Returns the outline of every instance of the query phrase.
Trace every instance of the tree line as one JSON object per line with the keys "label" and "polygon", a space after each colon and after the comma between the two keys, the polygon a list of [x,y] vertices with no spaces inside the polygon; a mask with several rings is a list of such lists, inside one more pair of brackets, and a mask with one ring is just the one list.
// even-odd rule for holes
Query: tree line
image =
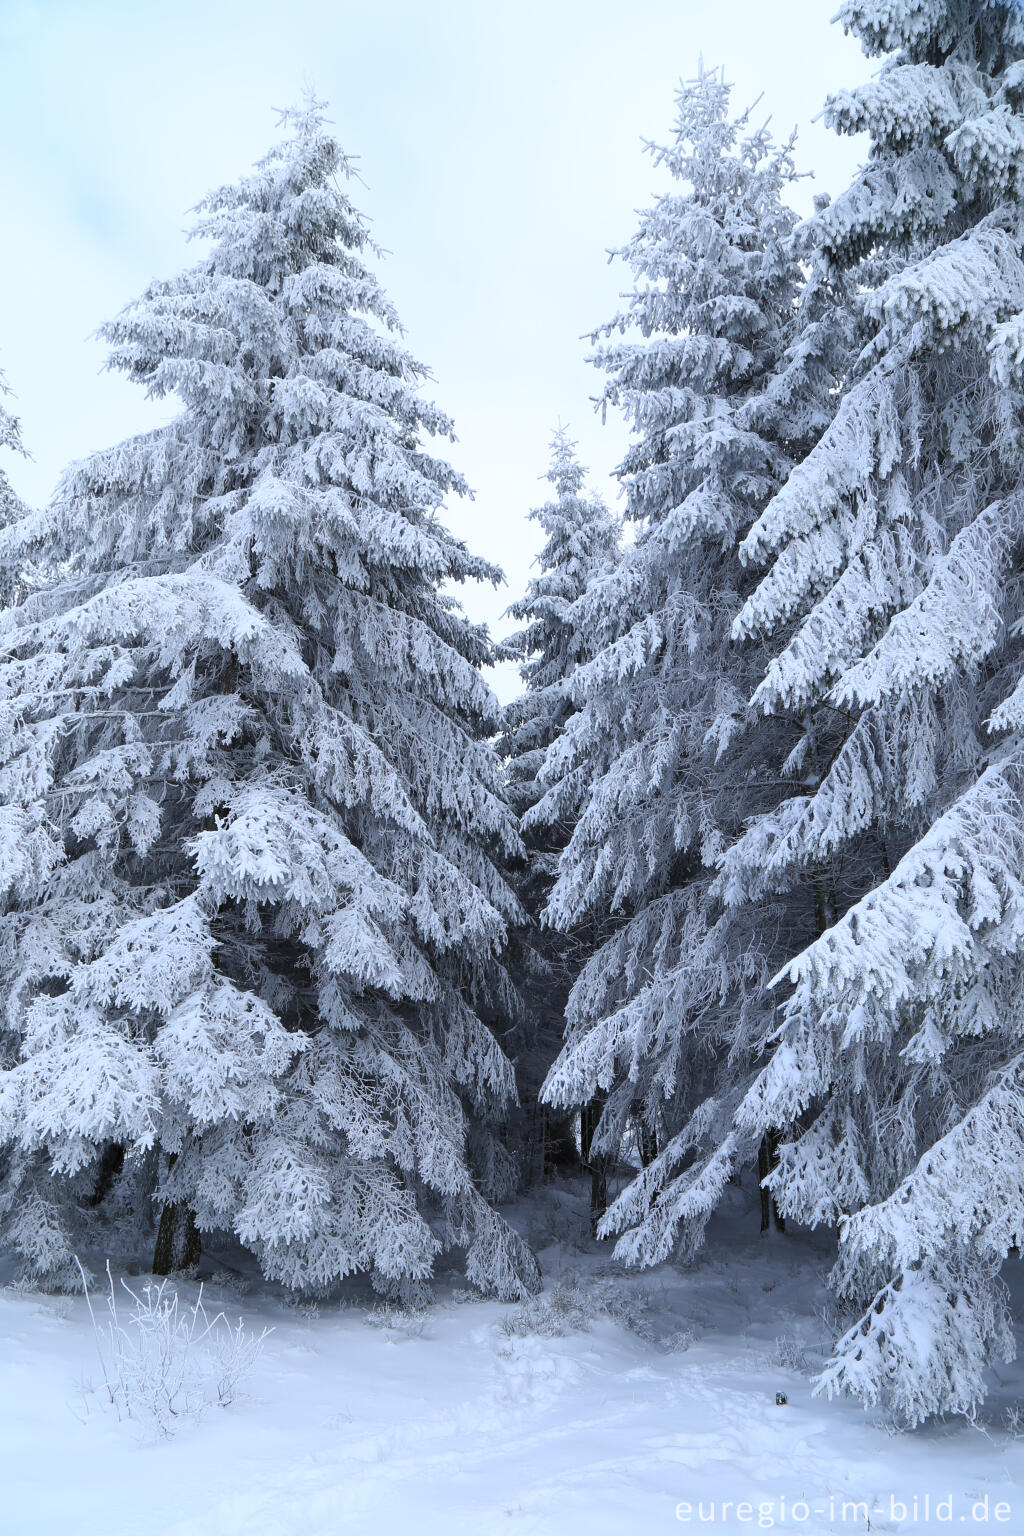
{"label": "tree line", "polygon": [[[45,510],[28,510],[0,476],[0,1238],[38,1283],[74,1284],[76,1253],[151,1249],[160,1274],[196,1263],[204,1233],[233,1233],[273,1281],[321,1293],[358,1270],[389,1294],[429,1277],[439,1252],[456,1249],[473,1284],[510,1298],[538,1287],[537,1263],[500,1206],[561,1163],[589,1173],[595,1233],[634,1265],[694,1255],[729,1180],[756,1168],[763,1223],[835,1230],[836,1343],[820,1384],[887,1405],[906,1423],[979,1403],[988,1367],[1014,1349],[1003,1262],[1019,1250],[1024,1213],[1024,529],[1024,10],[1010,0],[846,0],[839,20],[881,64],[864,86],[830,96],[825,116],[836,132],[868,135],[866,161],[848,189],[801,222],[790,208],[796,149],[732,108],[723,72],[703,70],[680,89],[668,142],[649,147],[664,184],[618,255],[631,284],[622,311],[592,335],[602,406],[629,423],[618,517],[591,488],[566,430],[554,436],[537,574],[511,610],[522,629],[501,647],[465,617],[452,589],[502,577],[446,529],[444,504],[467,489],[443,450],[453,436],[374,271],[378,253],[348,193],[350,166],[316,101],[284,115],[284,138],[250,174],[199,205],[200,260],[146,291],[103,329],[113,366],[180,409],[170,422],[69,467]],[[502,710],[481,675],[499,653],[520,658],[524,691]],[[22,450],[16,420],[0,410],[0,446]]]}

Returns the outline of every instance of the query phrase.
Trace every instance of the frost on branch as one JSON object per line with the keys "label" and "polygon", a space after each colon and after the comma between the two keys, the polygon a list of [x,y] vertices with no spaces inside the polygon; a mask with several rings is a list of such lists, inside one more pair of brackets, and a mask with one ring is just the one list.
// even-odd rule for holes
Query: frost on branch
{"label": "frost on branch", "polygon": [[778,768],[801,782],[799,794],[755,815],[720,857],[716,891],[738,920],[761,902],[809,888],[817,896],[817,933],[787,933],[790,955],[771,988],[781,1007],[769,1058],[751,1079],[727,1130],[751,1138],[784,1127],[777,1165],[766,1182],[781,1210],[806,1222],[838,1224],[842,1240],[833,1284],[857,1320],[839,1341],[822,1383],[889,1406],[910,1423],[941,1411],[971,1412],[984,1394],[986,1365],[1005,1356],[1009,1337],[999,1269],[1020,1234],[1019,1022],[1024,1001],[1024,810],[1021,775],[1021,375],[1024,12],[1004,0],[968,7],[951,0],[850,0],[839,16],[870,53],[887,55],[875,80],[830,102],[833,126],[871,135],[869,160],[849,191],[817,211],[800,238],[846,288],[862,329],[860,357],[851,357],[834,421],[759,514],[741,548],[757,584],[745,597],[733,631],[745,643],[767,642],[770,654],[751,701],[771,719],[800,718],[806,735]]}
{"label": "frost on branch", "polygon": [[592,581],[574,606],[573,622],[598,643],[568,677],[567,691],[575,710],[548,749],[539,777],[544,794],[527,815],[527,828],[567,817],[572,827],[547,904],[546,920],[567,935],[589,922],[601,937],[569,995],[565,1043],[548,1076],[543,1098],[555,1107],[600,1107],[593,1147],[612,1159],[633,1146],[648,1165],[604,1215],[601,1234],[622,1233],[617,1252],[635,1262],[655,1262],[680,1240],[692,1251],[731,1171],[756,1150],[740,1137],[723,1153],[717,1141],[764,1048],[771,1008],[764,986],[783,953],[756,923],[719,910],[710,873],[747,818],[788,791],[763,765],[794,746],[791,726],[764,725],[749,706],[764,651],[734,645],[730,628],[751,582],[739,554],[741,542],[794,461],[830,419],[835,359],[844,344],[828,294],[802,268],[784,192],[795,174],[790,148],[729,114],[729,88],[719,71],[703,72],[680,90],[672,139],[651,153],[669,178],[621,254],[633,279],[626,309],[599,332],[594,360],[607,375],[603,401],[622,410],[634,433],[618,473],[636,536],[611,572]]}
{"label": "frost on branch", "polygon": [[584,622],[580,601],[590,585],[609,577],[618,557],[620,526],[597,495],[587,490],[585,470],[566,431],[560,428],[553,437],[547,476],[553,495],[530,514],[547,536],[536,563],[540,570],[508,612],[526,625],[505,643],[519,659],[524,692],[506,708],[501,746],[513,805],[521,817],[527,860],[519,885],[520,898],[533,926],[520,943],[516,975],[525,1006],[516,1044],[523,1111],[523,1152],[536,1176],[574,1150],[575,1129],[564,1112],[559,1116],[536,1104],[540,1087],[561,1043],[564,1009],[572,978],[597,938],[591,930],[561,933],[538,923],[551,891],[558,855],[567,842],[579,809],[580,774],[569,775],[552,794],[540,778],[546,757],[568,730],[576,709],[568,684],[601,644],[592,626]]}
{"label": "frost on branch", "polygon": [[501,1194],[494,1143],[515,1085],[491,1026],[507,1023],[514,1001],[502,958],[507,928],[521,913],[505,869],[521,846],[492,747],[499,710],[479,671],[493,647],[442,586],[498,576],[443,525],[443,500],[466,486],[430,442],[453,437],[451,422],[420,393],[425,372],[398,341],[398,320],[369,263],[378,254],[346,190],[350,168],[315,103],[284,116],[286,137],[247,177],[208,196],[196,227],[204,252],[189,270],[151,286],[104,329],[112,366],[180,408],[170,423],[70,467],[45,518],[49,579],[0,620],[0,841],[4,850],[0,958],[5,1006],[0,1081],[5,1230],[33,1271],[67,1282],[67,1244],[113,1240],[127,1210],[237,1235],[269,1275],[297,1288],[326,1289],[357,1267],[388,1288],[427,1274],[441,1245],[464,1245],[473,1281],[509,1295],[536,1285],[535,1263],[488,1202]]}

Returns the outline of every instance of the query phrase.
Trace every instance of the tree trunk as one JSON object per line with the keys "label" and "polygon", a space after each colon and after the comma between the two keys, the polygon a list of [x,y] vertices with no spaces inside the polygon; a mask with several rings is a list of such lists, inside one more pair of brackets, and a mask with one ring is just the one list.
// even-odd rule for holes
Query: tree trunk
{"label": "tree trunk", "polygon": [[593,1142],[605,1103],[605,1094],[599,1093],[581,1110],[580,1125],[581,1157],[584,1167],[590,1171],[591,1179],[590,1220],[592,1236],[597,1236],[597,1226],[607,1206],[608,1160],[603,1154],[593,1152]]}
{"label": "tree trunk", "polygon": [[778,1209],[773,1196],[769,1190],[764,1187],[763,1181],[778,1164],[778,1151],[780,1136],[777,1131],[771,1130],[764,1135],[758,1151],[758,1170],[760,1186],[761,1216],[761,1233],[767,1231],[773,1222],[776,1229],[781,1232],[785,1232],[785,1222]]}
{"label": "tree trunk", "polygon": [[84,1203],[92,1208],[99,1206],[105,1200],[124,1165],[124,1148],[118,1144],[111,1144],[106,1147],[101,1159],[92,1193],[86,1199]]}
{"label": "tree trunk", "polygon": [[591,1183],[590,1216],[591,1236],[598,1238],[598,1225],[607,1207],[607,1168],[606,1159],[600,1156],[591,1161]]}
{"label": "tree trunk", "polygon": [[201,1253],[201,1241],[192,1210],[185,1203],[165,1204],[161,1214],[156,1240],[153,1263],[153,1274],[165,1276],[177,1271],[192,1269],[198,1265]]}

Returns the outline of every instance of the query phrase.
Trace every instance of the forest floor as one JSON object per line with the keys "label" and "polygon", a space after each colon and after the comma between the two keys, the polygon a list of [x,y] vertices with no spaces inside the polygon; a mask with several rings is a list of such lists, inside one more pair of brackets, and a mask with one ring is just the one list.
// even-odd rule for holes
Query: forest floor
{"label": "forest floor", "polygon": [[[4,1536],[401,1536],[645,1536],[677,1529],[906,1532],[964,1526],[1024,1531],[1024,1439],[1007,1428],[1007,1416],[1024,1396],[1024,1369],[1002,1368],[977,1424],[949,1420],[900,1436],[852,1403],[812,1397],[809,1379],[827,1347],[823,1282],[830,1251],[813,1235],[758,1237],[753,1190],[736,1189],[695,1265],[627,1275],[588,1237],[582,1191],[555,1187],[510,1213],[538,1248],[545,1276],[545,1295],[522,1307],[471,1298],[443,1276],[427,1309],[371,1307],[366,1298],[303,1308],[222,1268],[205,1284],[206,1301],[253,1329],[274,1329],[234,1402],[174,1425],[168,1438],[145,1418],[119,1418],[107,1402],[85,1301],[0,1289],[0,1533]],[[181,1284],[182,1300],[195,1298],[198,1286]]]}

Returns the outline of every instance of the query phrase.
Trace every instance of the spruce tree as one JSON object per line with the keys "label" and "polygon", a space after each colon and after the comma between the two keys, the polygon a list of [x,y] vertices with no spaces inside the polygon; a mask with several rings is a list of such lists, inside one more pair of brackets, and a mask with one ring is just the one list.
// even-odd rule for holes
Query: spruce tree
{"label": "spruce tree", "polygon": [[827,113],[837,131],[870,133],[870,159],[848,192],[815,216],[810,233],[823,261],[858,285],[869,337],[832,426],[756,522],[743,545],[749,561],[769,567],[737,619],[737,635],[770,639],[773,654],[753,700],[770,715],[826,709],[844,728],[808,792],[753,825],[726,858],[737,903],[796,886],[823,857],[831,870],[828,930],[794,955],[777,982],[782,1014],[773,1055],[739,1107],[733,1134],[757,1135],[770,1125],[791,1127],[769,1183],[782,1210],[805,1222],[839,1227],[839,1257],[831,1278],[847,1323],[820,1385],[853,1392],[911,1424],[940,1411],[971,1411],[985,1393],[985,1367],[1014,1350],[1001,1267],[1024,1233],[1024,705],[1021,566],[1024,457],[1024,11],[1010,0],[847,0],[839,18],[883,64],[870,84],[832,97]]}
{"label": "spruce tree", "polygon": [[69,469],[48,516],[55,580],[4,618],[0,640],[0,799],[5,805],[0,971],[5,1037],[0,1093],[3,1235],[35,1274],[66,1282],[76,1244],[127,1240],[125,1222],[158,1218],[157,1268],[194,1261],[201,1231],[233,1232],[271,1278],[316,1291],[359,1269],[385,1289],[427,1276],[442,1246],[465,1246],[468,1278],[509,1297],[537,1284],[533,1257],[492,1207],[504,1174],[493,1136],[514,1093],[511,1067],[483,1018],[507,1018],[513,1000],[501,957],[507,925],[521,917],[504,865],[521,846],[491,745],[500,711],[477,669],[493,657],[487,634],[464,618],[447,584],[500,577],[444,528],[441,505],[463,482],[424,442],[453,436],[450,421],[420,393],[424,372],[399,342],[397,316],[366,261],[377,252],[343,184],[351,168],[314,103],[284,116],[289,134],[248,177],[207,197],[194,230],[210,250],[182,275],[158,282],[104,328],[112,366],[183,409],[172,421]]}
{"label": "spruce tree", "polygon": [[690,1251],[700,1243],[707,1215],[738,1162],[758,1149],[720,1141],[770,1034],[772,1008],[765,986],[780,960],[772,917],[721,911],[715,891],[718,857],[750,817],[787,794],[774,760],[803,738],[803,726],[758,724],[747,702],[759,676],[756,652],[733,645],[730,626],[751,583],[739,558],[739,543],[800,452],[823,428],[829,412],[829,326],[820,318],[796,335],[795,307],[802,276],[784,191],[794,174],[790,148],[729,115],[729,88],[719,71],[704,72],[680,91],[673,140],[653,154],[674,182],[655,202],[623,254],[635,281],[628,308],[608,326],[595,360],[610,375],[603,400],[627,414],[635,436],[619,472],[637,534],[615,572],[580,600],[580,622],[599,650],[573,674],[569,687],[578,707],[547,756],[539,814],[556,819],[564,805],[579,810],[547,911],[560,929],[611,918],[615,928],[584,967],[569,997],[567,1043],[543,1090],[550,1104],[581,1106],[605,1098],[594,1143],[610,1159],[632,1142],[645,1166],[606,1213],[601,1232],[625,1232],[616,1253],[650,1263],[670,1253],[680,1234]]}
{"label": "spruce tree", "polygon": [[[0,608],[9,605],[22,595],[25,565],[12,531],[22,523],[27,514],[27,509],[11,486],[4,469],[0,467]],[[18,419],[0,404],[0,448],[25,456]],[[0,399],[11,394],[4,375],[0,370]]]}
{"label": "spruce tree", "polygon": [[503,747],[513,807],[524,822],[527,862],[519,893],[532,926],[528,942],[523,945],[517,978],[527,1018],[519,1066],[522,1095],[532,1119],[534,1164],[544,1165],[574,1154],[575,1129],[537,1104],[538,1091],[561,1044],[564,1009],[570,985],[594,939],[588,930],[563,935],[538,926],[554,879],[558,856],[572,829],[575,808],[563,799],[557,820],[548,823],[535,813],[545,791],[538,778],[547,752],[573,712],[566,679],[593,653],[593,642],[580,623],[578,604],[589,585],[610,572],[617,558],[620,526],[600,497],[586,488],[586,473],[564,428],[554,434],[547,477],[554,496],[529,514],[543,529],[547,539],[538,557],[539,573],[508,612],[527,626],[505,643],[521,660],[520,672],[526,690],[505,709]]}

